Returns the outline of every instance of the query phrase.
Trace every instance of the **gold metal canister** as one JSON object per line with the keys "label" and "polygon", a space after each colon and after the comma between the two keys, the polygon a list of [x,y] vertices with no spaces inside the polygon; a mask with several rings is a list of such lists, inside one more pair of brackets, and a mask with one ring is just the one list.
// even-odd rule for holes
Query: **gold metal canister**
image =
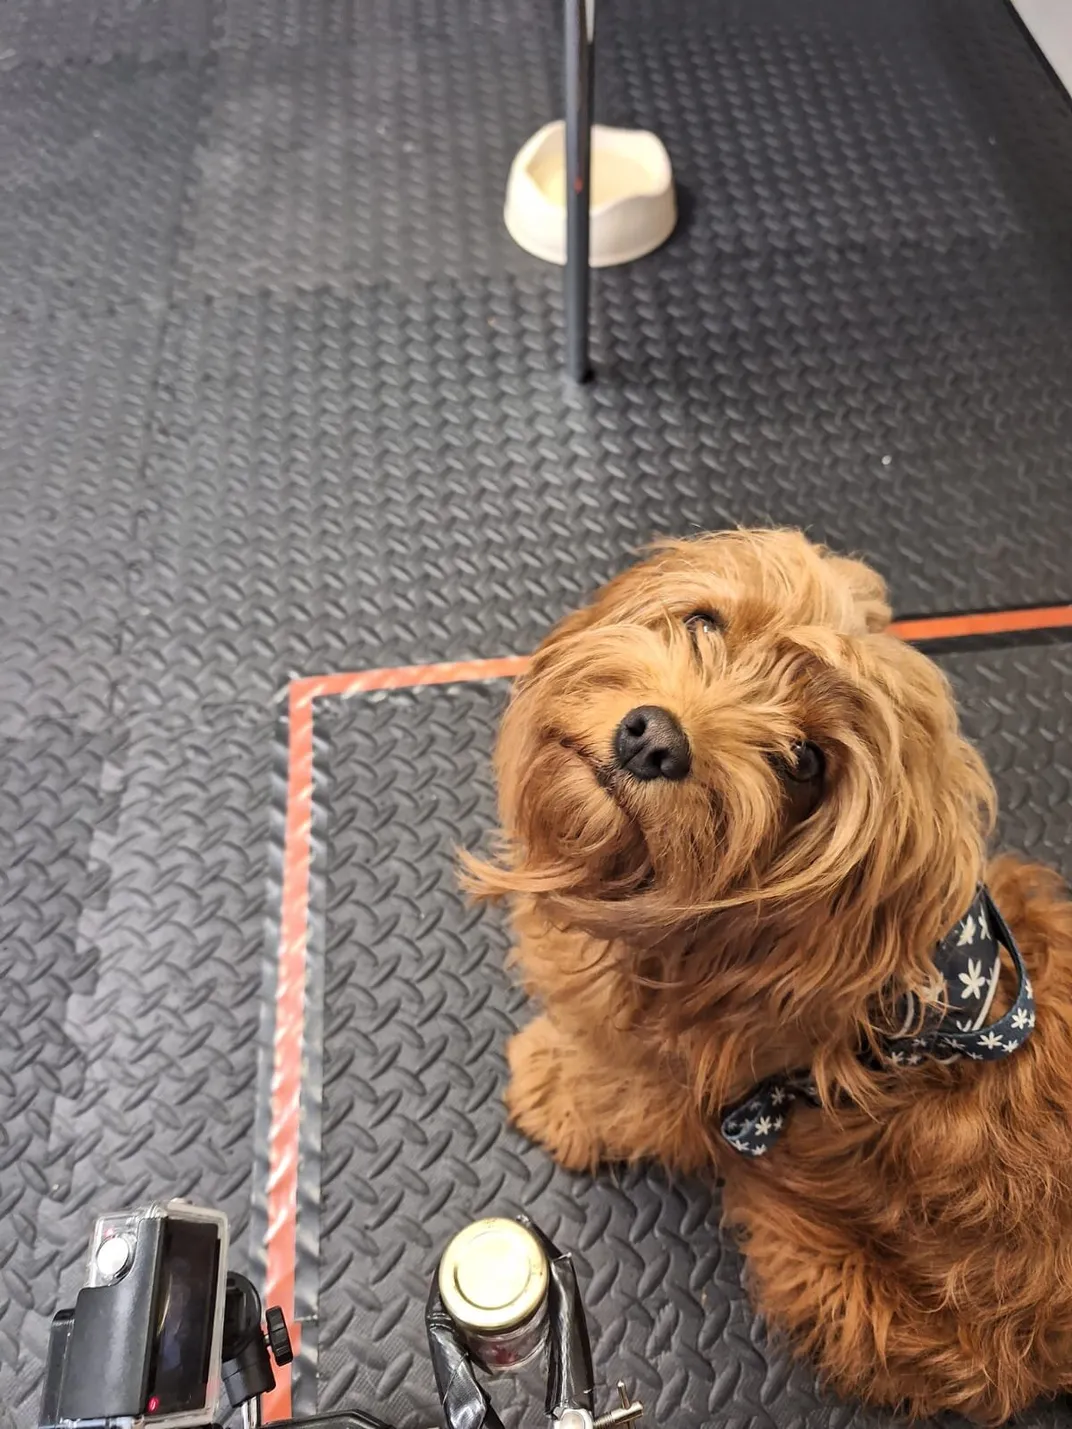
{"label": "gold metal canister", "polygon": [[491,1373],[519,1367],[538,1354],[546,1338],[549,1265],[540,1241],[523,1224],[504,1218],[489,1218],[471,1224],[452,1239],[440,1261],[438,1281],[444,1307],[454,1321],[474,1358]]}

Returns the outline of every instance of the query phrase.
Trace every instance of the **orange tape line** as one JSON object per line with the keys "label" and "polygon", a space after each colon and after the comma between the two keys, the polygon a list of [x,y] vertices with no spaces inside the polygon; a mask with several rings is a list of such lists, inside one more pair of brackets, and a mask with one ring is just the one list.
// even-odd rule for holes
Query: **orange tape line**
{"label": "orange tape line", "polygon": [[942,640],[982,635],[1018,633],[1072,626],[1072,604],[1014,610],[982,612],[972,614],[930,617],[897,621],[890,629],[907,641]]}
{"label": "orange tape line", "polygon": [[[305,974],[313,781],[313,705],[299,700],[297,681],[289,695],[287,796],[270,1117],[267,1201],[266,1304],[280,1306],[297,1333],[295,1314],[296,1227],[305,995]],[[265,1399],[265,1415],[267,1420],[291,1417],[291,1378],[289,1365],[278,1372],[276,1389]]]}
{"label": "orange tape line", "polygon": [[[313,779],[314,703],[323,696],[342,697],[385,690],[512,677],[528,666],[526,657],[508,657],[324,675],[294,680],[288,689],[288,767],[269,1137],[265,1303],[280,1306],[293,1328],[296,1355],[302,1327],[295,1320],[295,1282],[300,1126]],[[264,1400],[265,1421],[288,1419],[292,1412],[292,1373],[288,1365],[276,1371],[276,1388]]]}
{"label": "orange tape line", "polygon": [[529,660],[526,655],[375,669],[358,672],[342,672],[298,679],[289,688],[303,709],[319,697],[332,696],[345,698],[353,695],[450,683],[462,683],[518,676],[527,668]]}

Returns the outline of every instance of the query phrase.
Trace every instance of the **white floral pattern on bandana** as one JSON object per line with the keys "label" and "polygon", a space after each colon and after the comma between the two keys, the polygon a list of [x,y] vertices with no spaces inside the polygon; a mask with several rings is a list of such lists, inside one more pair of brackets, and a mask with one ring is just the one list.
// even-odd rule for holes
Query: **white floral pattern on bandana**
{"label": "white floral pattern on bandana", "polygon": [[[919,1009],[914,1003],[906,1007],[902,1033],[887,1040],[883,1049],[887,1065],[916,1066],[927,1057],[949,1062],[963,1056],[978,1061],[1001,1060],[1021,1048],[1036,1024],[1032,988],[1021,953],[986,888],[982,887],[966,914],[937,946],[934,961],[945,982],[945,1009],[913,1035],[908,1030],[919,1023]],[[811,1074],[800,1072],[775,1076],[758,1085],[746,1099],[724,1114],[721,1121],[722,1136],[737,1152],[756,1157],[764,1155],[779,1138],[794,1104],[800,1100],[818,1106],[819,1100]],[[1018,991],[1012,1006],[998,1021],[986,1024],[999,980],[1002,947],[1008,952],[1018,978]],[[874,1066],[871,1055],[861,1058]]]}

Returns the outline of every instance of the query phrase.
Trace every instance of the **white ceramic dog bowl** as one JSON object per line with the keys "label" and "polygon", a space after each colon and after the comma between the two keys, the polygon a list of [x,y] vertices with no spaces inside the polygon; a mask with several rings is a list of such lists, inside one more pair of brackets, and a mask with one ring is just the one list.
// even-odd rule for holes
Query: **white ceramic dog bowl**
{"label": "white ceramic dog bowl", "polygon": [[[590,265],[598,268],[630,262],[656,249],[671,235],[676,222],[676,205],[670,158],[663,143],[650,132],[594,125],[592,131],[590,223]],[[565,123],[560,119],[543,127],[519,151],[510,170],[504,215],[508,231],[519,246],[539,258],[559,264],[566,262],[566,230]]]}

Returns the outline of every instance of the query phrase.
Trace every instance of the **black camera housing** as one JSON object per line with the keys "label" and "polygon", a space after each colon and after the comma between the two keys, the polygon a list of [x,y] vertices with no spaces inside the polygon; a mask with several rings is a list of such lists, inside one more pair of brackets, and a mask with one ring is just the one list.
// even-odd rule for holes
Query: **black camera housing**
{"label": "black camera housing", "polygon": [[145,1423],[159,1429],[194,1429],[211,1421],[219,1392],[227,1249],[226,1217],[176,1201],[129,1213],[100,1217],[95,1226],[86,1279],[73,1308],[59,1311],[53,1320],[39,1422],[43,1429],[64,1424]]}

